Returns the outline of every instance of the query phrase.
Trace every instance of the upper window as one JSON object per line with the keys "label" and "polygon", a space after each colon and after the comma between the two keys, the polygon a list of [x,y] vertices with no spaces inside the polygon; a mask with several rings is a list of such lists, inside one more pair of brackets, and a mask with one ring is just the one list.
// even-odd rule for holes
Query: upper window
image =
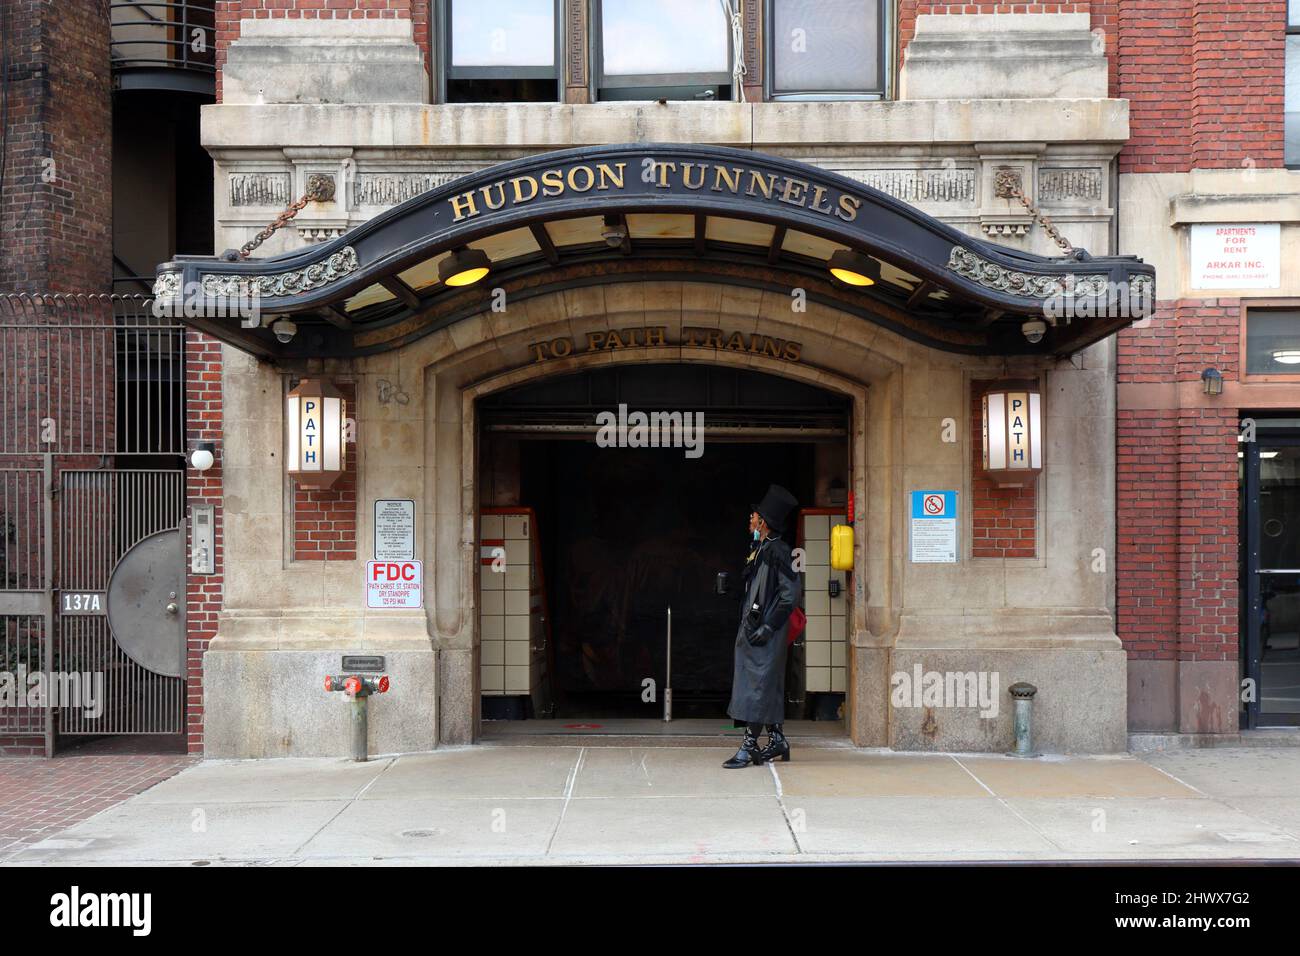
{"label": "upper window", "polygon": [[1285,112],[1285,165],[1300,168],[1300,0],[1289,0],[1286,45]]}
{"label": "upper window", "polygon": [[885,95],[886,77],[884,48],[887,32],[884,17],[887,4],[881,0],[768,0],[768,92],[772,99],[847,99],[880,98]]}
{"label": "upper window", "polygon": [[1249,309],[1246,316],[1245,371],[1247,376],[1300,376],[1300,310]]}
{"label": "upper window", "polygon": [[445,65],[444,102],[556,101],[561,99],[559,81],[560,44],[557,26],[559,19],[559,0],[445,0],[441,7]]}
{"label": "upper window", "polygon": [[600,0],[595,4],[596,22],[593,32],[598,60],[596,72],[598,99],[668,99],[723,100],[732,98],[732,57],[731,28],[722,0]]}

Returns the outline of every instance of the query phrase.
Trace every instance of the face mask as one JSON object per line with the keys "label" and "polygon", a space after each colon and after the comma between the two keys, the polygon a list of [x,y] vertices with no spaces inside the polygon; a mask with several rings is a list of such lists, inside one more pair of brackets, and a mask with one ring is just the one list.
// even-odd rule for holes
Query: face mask
{"label": "face mask", "polygon": [[752,541],[757,542],[761,539],[760,531],[756,528],[752,533]]}

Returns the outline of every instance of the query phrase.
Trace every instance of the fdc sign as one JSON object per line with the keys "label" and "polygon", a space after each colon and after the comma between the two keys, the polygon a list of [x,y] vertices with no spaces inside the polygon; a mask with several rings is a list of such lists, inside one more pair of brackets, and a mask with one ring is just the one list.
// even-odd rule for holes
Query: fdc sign
{"label": "fdc sign", "polygon": [[419,608],[423,606],[422,561],[368,561],[365,571],[367,608]]}

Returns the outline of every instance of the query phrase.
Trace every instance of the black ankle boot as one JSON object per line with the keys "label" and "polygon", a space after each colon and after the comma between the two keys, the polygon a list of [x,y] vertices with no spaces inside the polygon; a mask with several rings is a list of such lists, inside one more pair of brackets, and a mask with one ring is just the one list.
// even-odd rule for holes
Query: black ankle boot
{"label": "black ankle boot", "polygon": [[779,723],[769,726],[768,744],[760,752],[760,761],[772,761],[778,758],[785,762],[790,761],[790,748],[789,743],[783,732],[783,725]]}
{"label": "black ankle boot", "polygon": [[756,766],[763,763],[757,739],[761,730],[762,724],[748,724],[741,745],[736,754],[723,763],[723,767],[727,769],[733,769],[750,766]]}

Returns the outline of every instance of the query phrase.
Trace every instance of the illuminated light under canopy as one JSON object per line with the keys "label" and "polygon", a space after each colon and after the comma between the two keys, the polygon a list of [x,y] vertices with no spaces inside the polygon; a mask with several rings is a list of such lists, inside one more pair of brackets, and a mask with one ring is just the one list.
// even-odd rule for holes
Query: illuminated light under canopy
{"label": "illuminated light under canopy", "polygon": [[828,263],[828,268],[834,277],[850,286],[865,287],[874,285],[880,281],[881,272],[880,263],[862,254],[842,249],[833,253]]}
{"label": "illuminated light under canopy", "polygon": [[1042,471],[1042,413],[1041,396],[1035,383],[1010,383],[991,387],[983,396],[983,470],[1001,487],[1023,487],[1033,482]]}
{"label": "illuminated light under canopy", "polygon": [[455,287],[469,286],[483,279],[490,272],[491,260],[483,250],[461,247],[439,263],[439,276],[444,285]]}
{"label": "illuminated light under canopy", "polygon": [[287,471],[301,487],[321,489],[329,488],[344,474],[346,465],[346,400],[330,382],[318,379],[304,379],[286,395],[286,420],[288,436]]}

